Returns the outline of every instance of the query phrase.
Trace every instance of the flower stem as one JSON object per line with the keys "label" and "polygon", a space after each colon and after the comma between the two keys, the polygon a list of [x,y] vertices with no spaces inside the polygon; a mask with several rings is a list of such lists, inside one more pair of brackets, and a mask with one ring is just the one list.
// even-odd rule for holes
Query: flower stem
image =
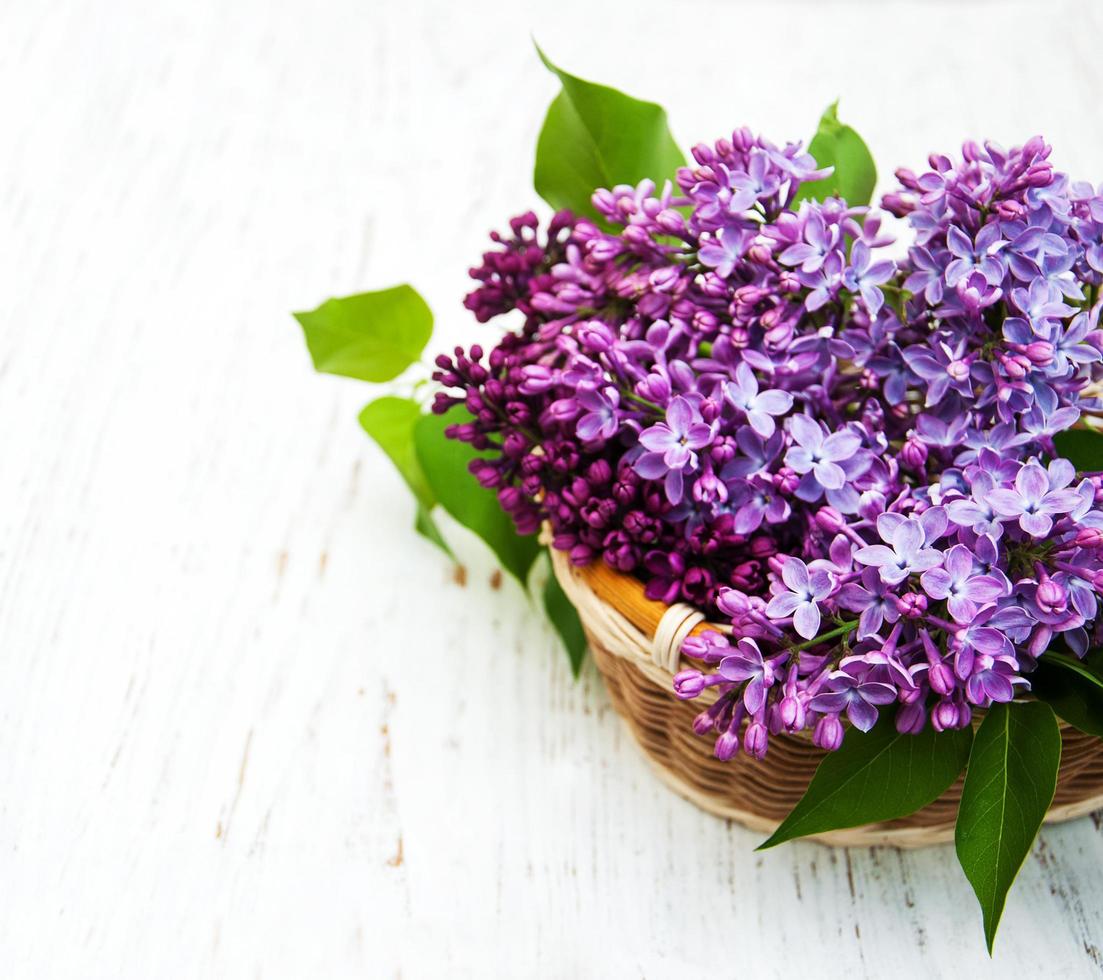
{"label": "flower stem", "polygon": [[622,390],[622,395],[627,398],[647,408],[661,416],[665,414],[662,407],[640,396],[629,390]]}
{"label": "flower stem", "polygon": [[790,647],[790,653],[796,653],[827,641],[851,633],[858,625],[858,620],[845,622],[836,628],[797,645]]}

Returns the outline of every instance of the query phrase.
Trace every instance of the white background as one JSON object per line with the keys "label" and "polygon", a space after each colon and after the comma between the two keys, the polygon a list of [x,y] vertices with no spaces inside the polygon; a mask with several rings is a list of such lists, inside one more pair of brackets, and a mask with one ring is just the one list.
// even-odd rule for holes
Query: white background
{"label": "white background", "polygon": [[656,783],[616,719],[591,665],[574,685],[555,639],[515,585],[490,586],[492,566],[476,541],[456,533],[468,584],[410,529],[412,505],[397,476],[355,423],[369,386],[312,374],[292,311],[334,295],[412,280],[437,312],[437,345],[493,337],[459,306],[486,230],[536,202],[529,183],[535,134],[556,86],[531,51],[530,30],[564,67],[665,103],[683,146],[747,123],[779,140],[807,135],[830,100],[869,140],[889,187],[892,169],[976,134],[1015,143],[1040,130],[1075,176],[1103,178],[1103,17],[1086,3],[525,3],[213,0],[3,1],[0,14],[0,972],[6,977],[497,977],[1090,976],[1099,973],[1103,940],[1103,834],[1091,818],[1045,831],[1010,898],[993,964],[984,953],[978,910],[949,846],[916,853],[794,845],[756,856],[757,835],[699,813]]}

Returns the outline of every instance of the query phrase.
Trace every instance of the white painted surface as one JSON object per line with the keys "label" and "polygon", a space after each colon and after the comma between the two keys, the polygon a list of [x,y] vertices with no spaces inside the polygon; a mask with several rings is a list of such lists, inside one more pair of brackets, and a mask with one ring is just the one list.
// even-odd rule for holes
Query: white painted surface
{"label": "white painted surface", "polygon": [[756,856],[756,836],[703,815],[659,787],[624,734],[591,667],[574,686],[551,633],[513,585],[490,589],[491,566],[472,539],[461,542],[469,583],[460,588],[443,560],[409,531],[410,505],[397,478],[354,422],[367,386],[313,375],[289,311],[355,289],[413,280],[437,310],[440,344],[483,336],[458,305],[487,228],[530,204],[531,148],[553,85],[528,46],[530,29],[565,66],[666,103],[684,144],[746,121],[780,139],[810,132],[821,107],[837,95],[886,170],[985,132],[1012,143],[1042,129],[1074,174],[1103,179],[1101,16],[1090,3],[772,4],[426,3],[10,0],[0,6],[0,879],[0,972],[7,977],[460,977],[1089,976],[1099,973],[1103,938],[1103,834],[1091,819],[1045,831],[1010,900],[994,963],[984,953],[977,910],[951,850],[838,852],[803,844]]}

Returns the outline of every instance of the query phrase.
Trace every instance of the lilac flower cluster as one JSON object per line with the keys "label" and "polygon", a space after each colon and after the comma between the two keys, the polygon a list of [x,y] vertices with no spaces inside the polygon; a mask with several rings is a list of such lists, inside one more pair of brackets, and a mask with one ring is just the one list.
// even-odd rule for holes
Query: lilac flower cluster
{"label": "lilac flower cluster", "polygon": [[694,603],[731,623],[730,634],[710,630],[685,640],[682,653],[699,665],[674,676],[677,696],[706,700],[694,729],[716,735],[716,755],[765,755],[770,735],[810,729],[817,746],[838,748],[848,724],[867,731],[892,704],[901,732],[968,726],[974,710],[1025,692],[1037,660],[1056,643],[1081,656],[1096,637],[1103,578],[1103,475],[1077,472],[1054,448],[1054,435],[1103,410],[1094,390],[1103,376],[1103,333],[1097,327],[1103,267],[1103,193],[1056,172],[1039,137],[1014,150],[966,142],[960,161],[936,154],[923,175],[902,170],[883,206],[910,224],[915,239],[901,263],[883,257],[890,242],[877,212],[836,199],[802,199],[800,187],[825,175],[798,143],[780,148],[742,129],[711,146],[699,145],[674,186],[621,186],[595,192],[593,203],[608,229],[564,213],[554,216],[542,239],[534,216],[519,217],[472,274],[481,284],[465,301],[481,321],[516,308],[524,321],[485,356],[480,347],[439,358],[437,412],[462,403],[471,415],[448,434],[491,452],[472,467],[526,534],[546,521],[556,546],[581,565],[598,559],[642,579],[651,598]]}

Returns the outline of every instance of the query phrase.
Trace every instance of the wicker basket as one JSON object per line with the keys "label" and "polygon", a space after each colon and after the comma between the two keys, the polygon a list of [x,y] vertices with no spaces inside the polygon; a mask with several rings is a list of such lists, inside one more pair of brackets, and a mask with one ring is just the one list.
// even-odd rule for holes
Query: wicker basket
{"label": "wicker basket", "polygon": [[[670,607],[646,598],[641,582],[612,570],[599,561],[583,569],[573,566],[562,553],[552,549],[553,571],[578,611],[598,668],[605,680],[612,702],[664,783],[701,808],[766,834],[772,831],[799,800],[824,753],[802,735],[773,735],[768,760],[761,763],[741,753],[725,764],[712,755],[712,740],[694,735],[691,720],[710,700],[708,691],[695,701],[679,701],[672,691],[672,675],[683,666],[678,653],[684,637],[708,628],[731,632],[725,627],[707,624],[701,612],[681,603]],[[1063,747],[1057,790],[1046,822],[1067,820],[1103,808],[1103,741],[1062,724]],[[914,848],[952,840],[962,782],[960,778],[942,797],[912,815],[889,822],[822,834],[812,839],[845,846],[885,844]]]}

